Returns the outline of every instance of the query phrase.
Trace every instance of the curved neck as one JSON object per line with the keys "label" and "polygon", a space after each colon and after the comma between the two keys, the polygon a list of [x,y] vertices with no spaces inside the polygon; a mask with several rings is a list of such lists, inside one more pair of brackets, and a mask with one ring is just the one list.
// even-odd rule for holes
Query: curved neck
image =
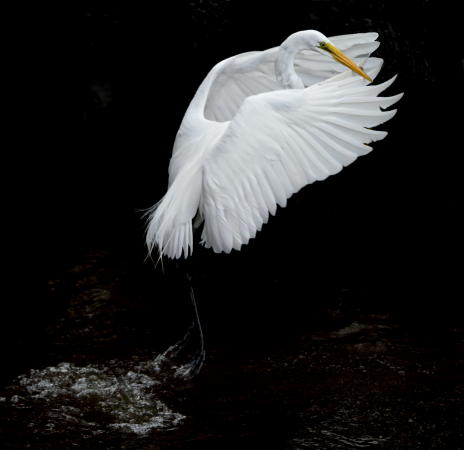
{"label": "curved neck", "polygon": [[279,83],[283,88],[290,89],[304,88],[304,84],[297,74],[294,68],[294,60],[297,53],[293,51],[289,51],[281,46],[278,53],[277,58],[275,62],[275,68],[276,78]]}
{"label": "curved neck", "polygon": [[303,82],[296,72],[294,66],[295,57],[301,50],[308,50],[313,48],[312,39],[317,32],[313,30],[308,30],[295,33],[290,36],[283,42],[279,48],[275,64],[275,68],[276,78],[283,88],[298,89],[304,88]]}

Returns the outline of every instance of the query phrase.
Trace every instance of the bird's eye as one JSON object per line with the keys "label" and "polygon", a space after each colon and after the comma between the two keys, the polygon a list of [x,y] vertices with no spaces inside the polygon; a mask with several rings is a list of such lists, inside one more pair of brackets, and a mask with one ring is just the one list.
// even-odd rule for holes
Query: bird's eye
{"label": "bird's eye", "polygon": [[328,42],[322,41],[320,42],[319,43],[319,48],[331,54],[333,53],[333,48]]}

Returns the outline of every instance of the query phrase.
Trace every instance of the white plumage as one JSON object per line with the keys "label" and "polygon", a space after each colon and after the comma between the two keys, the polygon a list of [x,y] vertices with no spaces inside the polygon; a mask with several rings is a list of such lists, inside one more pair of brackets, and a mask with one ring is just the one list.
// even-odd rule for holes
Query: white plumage
{"label": "white plumage", "polygon": [[277,205],[285,207],[287,199],[306,185],[335,174],[358,157],[371,151],[370,143],[384,138],[387,132],[371,129],[392,118],[396,111],[383,111],[401,98],[402,94],[390,97],[377,97],[395,78],[379,85],[368,85],[368,81],[346,69],[334,59],[367,78],[345,55],[362,67],[372,79],[379,73],[383,60],[369,56],[378,46],[377,33],[354,34],[327,38],[317,31],[309,30],[293,34],[279,47],[260,52],[244,53],[222,61],[213,68],[201,85],[187,110],[177,135],[169,168],[169,186],[166,194],[149,212],[149,222],[146,239],[150,253],[156,246],[161,255],[177,258],[191,254],[193,243],[192,221],[198,213],[196,223],[204,221],[201,243],[217,252],[229,252],[247,243],[276,212]]}

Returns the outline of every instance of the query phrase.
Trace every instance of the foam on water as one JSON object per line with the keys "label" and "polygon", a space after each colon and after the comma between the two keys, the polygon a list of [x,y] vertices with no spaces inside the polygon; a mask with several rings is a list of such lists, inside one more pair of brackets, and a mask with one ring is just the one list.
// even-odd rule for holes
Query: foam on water
{"label": "foam on water", "polygon": [[[75,424],[80,423],[91,429],[93,434],[100,434],[106,427],[139,434],[145,434],[156,429],[168,429],[178,426],[186,418],[182,414],[172,411],[158,396],[162,382],[156,379],[153,362],[136,365],[136,370],[127,370],[123,372],[124,365],[116,361],[112,361],[107,366],[87,365],[82,367],[66,362],[42,369],[32,369],[28,373],[18,377],[15,392],[8,400],[20,408],[37,407],[38,402],[41,406],[41,418],[47,420],[46,429],[53,431],[59,423]],[[101,419],[94,422],[86,419],[96,415]]]}
{"label": "foam on water", "polygon": [[72,426],[88,431],[87,435],[94,436],[110,429],[142,435],[155,430],[167,430],[179,426],[185,419],[184,415],[169,408],[161,398],[168,392],[172,395],[175,380],[188,381],[199,373],[205,358],[204,341],[195,301],[192,289],[191,298],[195,314],[194,320],[182,339],[154,358],[144,360],[134,359],[125,361],[113,360],[100,364],[90,364],[82,366],[67,362],[39,369],[32,369],[26,374],[20,375],[8,389],[10,405],[17,409],[27,410],[31,428],[45,429],[49,433]]}

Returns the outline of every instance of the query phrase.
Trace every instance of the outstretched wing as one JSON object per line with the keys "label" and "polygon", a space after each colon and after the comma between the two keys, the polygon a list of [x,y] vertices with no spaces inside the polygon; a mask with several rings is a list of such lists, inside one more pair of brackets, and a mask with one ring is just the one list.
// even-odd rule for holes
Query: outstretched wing
{"label": "outstretched wing", "polygon": [[376,97],[393,82],[394,78],[380,85],[366,85],[366,81],[350,72],[345,72],[326,81],[301,90],[282,90],[249,97],[245,100],[226,131],[204,163],[200,211],[205,220],[202,238],[203,244],[217,252],[229,252],[233,249],[238,249],[256,235],[270,215],[275,215],[277,205],[284,207],[288,198],[307,184],[327,178],[372,149],[367,144],[384,138],[388,133],[371,129],[390,119],[397,112],[380,110],[393,104],[401,98],[402,94],[391,97]]}
{"label": "outstretched wing", "polygon": [[[279,47],[275,47],[265,51],[243,53],[232,58],[224,65],[211,87],[206,103],[204,112],[206,119],[222,122],[231,120],[235,115],[243,102],[248,96],[282,89],[276,79],[274,66]],[[369,57],[372,52],[377,49],[380,44],[376,41],[378,34],[373,32],[344,35],[329,38],[344,53],[367,71],[380,69],[382,59]],[[344,71],[344,67],[332,59],[313,50],[304,50],[298,54],[295,60],[295,69],[306,87],[324,80]]]}

